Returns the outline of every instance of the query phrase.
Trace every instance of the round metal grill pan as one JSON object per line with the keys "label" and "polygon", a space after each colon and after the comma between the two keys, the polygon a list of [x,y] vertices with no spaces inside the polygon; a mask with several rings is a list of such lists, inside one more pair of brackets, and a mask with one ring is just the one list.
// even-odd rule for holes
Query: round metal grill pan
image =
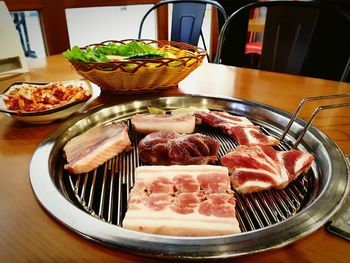
{"label": "round metal grill pan", "polygon": [[[236,195],[236,210],[242,234],[216,237],[198,237],[194,238],[162,236],[136,232],[121,228],[121,223],[126,211],[129,191],[134,184],[134,169],[142,164],[138,157],[137,145],[142,136],[133,131],[130,121],[131,116],[137,113],[146,112],[147,106],[160,107],[168,110],[184,106],[206,107],[213,110],[224,110],[237,115],[246,116],[256,124],[261,126],[264,133],[279,137],[290,118],[289,114],[268,106],[242,100],[194,96],[190,97],[166,97],[101,108],[68,122],[39,146],[33,157],[30,169],[30,176],[33,189],[40,202],[53,216],[73,230],[86,237],[101,243],[143,255],[176,258],[212,258],[229,257],[253,253],[285,245],[315,230],[324,224],[335,212],[348,190],[348,167],[344,157],[334,143],[315,127],[309,129],[299,148],[304,148],[315,155],[315,163],[307,174],[302,175],[283,190],[271,190],[245,195]],[[69,139],[96,125],[117,120],[127,123],[129,127],[129,134],[134,150],[130,153],[122,153],[90,173],[77,175],[69,174],[62,168],[65,162],[61,149]],[[217,129],[199,124],[196,131],[214,137],[220,141],[221,145],[218,158],[229,150],[237,146],[234,140]],[[289,149],[298,133],[303,129],[304,121],[298,120],[292,127],[286,139],[277,148],[281,150]],[[46,165],[42,167],[43,159]]]}

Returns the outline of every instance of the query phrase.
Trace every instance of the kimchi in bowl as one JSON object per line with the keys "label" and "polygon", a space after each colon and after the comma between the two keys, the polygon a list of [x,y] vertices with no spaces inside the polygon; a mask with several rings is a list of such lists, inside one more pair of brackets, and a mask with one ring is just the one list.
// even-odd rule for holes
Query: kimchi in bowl
{"label": "kimchi in bowl", "polygon": [[0,112],[7,114],[19,121],[36,124],[44,123],[48,123],[56,120],[65,118],[81,109],[92,97],[93,93],[92,87],[88,81],[82,79],[80,80],[72,80],[68,81],[44,83],[22,82],[17,82],[8,87],[0,97]]}

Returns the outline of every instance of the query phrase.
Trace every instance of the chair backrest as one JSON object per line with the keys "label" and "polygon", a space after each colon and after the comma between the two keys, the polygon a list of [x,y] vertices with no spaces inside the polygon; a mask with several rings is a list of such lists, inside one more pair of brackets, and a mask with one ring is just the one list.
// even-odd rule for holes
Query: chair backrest
{"label": "chair backrest", "polygon": [[175,41],[188,43],[194,45],[198,45],[200,35],[203,22],[206,4],[201,2],[201,3],[184,2],[182,3],[173,3],[172,21],[171,40]]}
{"label": "chair backrest", "polygon": [[163,0],[156,4],[148,10],[141,20],[139,29],[138,38],[141,39],[142,33],[143,25],[148,15],[154,10],[164,5],[173,4],[172,20],[171,35],[171,41],[183,42],[197,46],[201,36],[204,46],[205,51],[206,48],[201,28],[202,28],[203,20],[206,7],[207,4],[211,5],[216,8],[220,12],[226,22],[227,15],[224,9],[221,4],[216,1],[210,0]]}
{"label": "chair backrest", "polygon": [[235,34],[234,30],[234,23],[243,17],[252,10],[259,7],[267,7],[264,35],[261,55],[258,67],[260,69],[336,80],[345,81],[349,81],[350,35],[350,15],[332,5],[311,1],[279,1],[259,2],[245,5],[232,14],[224,24],[221,30],[218,44],[218,48],[214,62],[237,66],[245,66],[245,41],[244,36],[240,38],[239,48],[234,51],[230,50],[233,43],[228,43],[225,39],[228,34]]}
{"label": "chair backrest", "polygon": [[[311,8],[291,8],[288,6],[278,6],[277,8],[268,8],[266,15],[263,46],[262,47],[261,61],[260,68],[268,70],[285,72],[289,73],[298,74],[301,72],[308,48],[311,42],[311,38],[314,30],[319,13],[319,10]],[[298,19],[290,19],[291,17],[296,18]]]}

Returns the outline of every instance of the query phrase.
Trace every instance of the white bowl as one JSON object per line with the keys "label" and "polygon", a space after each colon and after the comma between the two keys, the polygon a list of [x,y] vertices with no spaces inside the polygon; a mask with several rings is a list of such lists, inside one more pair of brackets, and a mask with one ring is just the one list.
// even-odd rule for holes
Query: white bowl
{"label": "white bowl", "polygon": [[[4,100],[4,96],[0,96],[0,112],[4,113],[10,116],[19,121],[22,121],[28,123],[38,124],[49,123],[56,120],[65,118],[81,109],[93,96],[93,89],[89,81],[83,79],[79,80],[60,81],[63,85],[67,85],[72,84],[82,86],[89,96],[84,100],[74,101],[51,109],[32,112],[15,111],[9,110]],[[44,83],[22,82],[16,82],[6,89],[3,94],[9,94],[10,91],[16,88],[21,87],[25,84],[29,84],[35,87],[42,87],[51,83]]]}

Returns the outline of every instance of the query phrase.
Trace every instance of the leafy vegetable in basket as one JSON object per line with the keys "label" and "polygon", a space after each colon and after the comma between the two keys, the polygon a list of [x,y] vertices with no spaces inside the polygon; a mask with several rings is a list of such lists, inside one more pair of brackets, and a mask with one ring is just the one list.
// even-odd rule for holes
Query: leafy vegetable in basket
{"label": "leafy vegetable in basket", "polygon": [[103,45],[98,45],[94,47],[88,47],[85,49],[81,49],[77,46],[73,46],[72,49],[69,49],[65,52],[63,54],[66,59],[83,62],[106,62],[116,60],[125,60],[143,58],[160,58],[167,57],[166,53],[157,48],[139,41],[133,41],[126,44],[120,44],[110,43]]}

